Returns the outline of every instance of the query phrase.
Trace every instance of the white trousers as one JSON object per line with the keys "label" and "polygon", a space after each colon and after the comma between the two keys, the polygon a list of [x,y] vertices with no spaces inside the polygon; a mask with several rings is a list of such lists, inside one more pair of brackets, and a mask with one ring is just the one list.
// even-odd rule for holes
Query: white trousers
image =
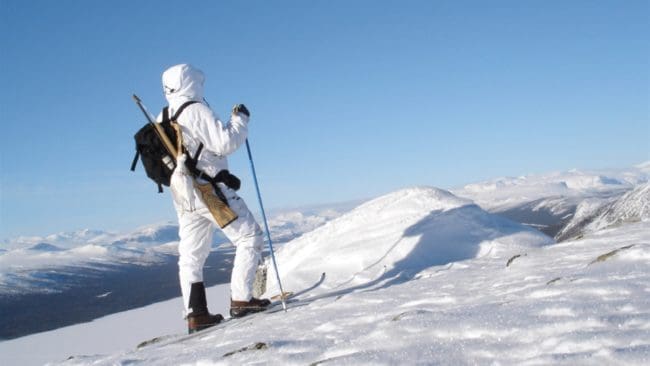
{"label": "white trousers", "polygon": [[[231,275],[231,299],[238,301],[247,301],[252,298],[253,286],[257,267],[260,261],[263,244],[263,233],[244,201],[231,189],[220,183],[221,188],[228,201],[230,208],[238,215],[237,219],[222,230],[225,235],[236,247],[236,252]],[[204,204],[198,196],[195,203],[195,210],[189,212],[183,208],[176,206],[179,223],[179,274],[180,284],[186,315],[189,311],[189,303],[191,284],[203,281],[203,266],[210,252],[214,230],[218,227],[208,208]]]}

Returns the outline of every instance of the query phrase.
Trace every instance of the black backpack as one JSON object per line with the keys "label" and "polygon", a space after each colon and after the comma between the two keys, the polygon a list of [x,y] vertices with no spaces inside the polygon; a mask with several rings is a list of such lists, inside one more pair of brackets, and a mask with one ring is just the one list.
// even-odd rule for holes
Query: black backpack
{"label": "black backpack", "polygon": [[[139,157],[145,169],[147,176],[157,184],[159,193],[163,192],[162,185],[169,187],[171,176],[176,165],[175,158],[166,148],[157,130],[152,123],[147,123],[136,133],[134,137],[136,144],[136,153],[131,166],[131,171],[135,171],[138,159]],[[191,104],[198,103],[197,101],[188,101],[182,105],[170,119],[168,107],[163,108],[162,120],[159,124],[167,138],[174,144],[177,140],[176,130],[172,126],[171,121],[175,122],[184,109]]]}

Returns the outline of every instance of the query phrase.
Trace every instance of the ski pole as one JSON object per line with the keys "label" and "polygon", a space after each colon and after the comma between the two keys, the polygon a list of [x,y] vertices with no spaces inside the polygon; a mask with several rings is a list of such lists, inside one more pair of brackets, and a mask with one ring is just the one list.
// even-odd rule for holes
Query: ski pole
{"label": "ski pole", "polygon": [[276,279],[279,287],[280,288],[281,300],[284,311],[286,312],[287,309],[285,299],[285,294],[283,290],[274,254],[273,246],[269,228],[268,225],[263,204],[259,186],[257,179],[250,146],[247,138],[246,141],[246,146],[251,168],[258,199],[266,232],[268,243],[272,261],[276,275]]}

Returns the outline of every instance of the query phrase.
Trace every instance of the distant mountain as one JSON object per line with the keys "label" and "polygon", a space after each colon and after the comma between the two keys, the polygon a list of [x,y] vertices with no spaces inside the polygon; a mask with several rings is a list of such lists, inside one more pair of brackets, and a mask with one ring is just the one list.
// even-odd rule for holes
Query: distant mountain
{"label": "distant mountain", "polygon": [[611,204],[623,196],[621,195],[617,195],[609,198],[603,198],[589,197],[584,199],[577,205],[573,214],[569,219],[564,221],[562,226],[555,236],[556,240],[563,241],[580,236],[582,234],[584,227],[590,223],[593,219],[599,215]]}
{"label": "distant mountain", "polygon": [[165,244],[177,237],[177,227],[170,224],[156,224],[137,229],[133,232],[121,234],[98,230],[84,230],[73,232],[64,232],[43,237],[22,237],[5,241],[5,246],[10,249],[0,252],[0,296],[4,294],[50,293],[64,291],[90,271],[94,273],[111,270],[121,265],[148,265],[164,262],[169,251]]}
{"label": "distant mountain", "polygon": [[589,225],[588,230],[595,231],[615,225],[619,225],[625,223],[641,221],[650,219],[650,182],[637,187],[607,207],[607,209]]}
{"label": "distant mountain", "polygon": [[598,213],[598,209],[618,199],[637,186],[650,180],[650,162],[627,169],[606,171],[585,171],[575,170],[539,175],[500,178],[480,183],[471,184],[451,191],[459,196],[470,198],[486,210],[535,228],[559,240],[564,240],[575,233],[575,227],[584,225],[584,220]]}
{"label": "distant mountain", "polygon": [[628,192],[617,200],[595,205],[591,207],[589,202],[585,202],[584,214],[582,220],[570,227],[571,230],[566,230],[565,237],[573,237],[628,223],[650,220],[650,183],[645,183]]}
{"label": "distant mountain", "polygon": [[619,198],[606,200],[602,200],[586,199],[579,205],[573,218],[558,235],[559,240],[565,240],[578,237],[614,226],[618,226],[627,223],[650,220],[650,183],[645,183],[628,192]]}
{"label": "distant mountain", "polygon": [[39,243],[29,248],[29,250],[43,252],[57,252],[63,250],[63,249],[53,245],[46,243]]}
{"label": "distant mountain", "polygon": [[143,244],[158,245],[171,242],[175,242],[179,240],[178,229],[178,225],[169,223],[165,224],[148,226],[139,229],[134,232],[123,235],[117,236],[112,243],[117,245],[122,244]]}
{"label": "distant mountain", "polygon": [[106,231],[87,229],[70,232],[62,232],[45,236],[22,236],[3,240],[2,245],[5,249],[9,250],[25,248],[42,243],[45,243],[56,246],[62,249],[67,249],[72,247],[100,242],[108,242],[115,234]]}

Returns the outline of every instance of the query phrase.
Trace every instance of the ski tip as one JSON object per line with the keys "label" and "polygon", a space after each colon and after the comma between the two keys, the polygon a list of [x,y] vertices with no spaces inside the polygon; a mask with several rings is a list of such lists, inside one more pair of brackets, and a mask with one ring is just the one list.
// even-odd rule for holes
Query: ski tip
{"label": "ski tip", "polygon": [[138,103],[141,102],[140,98],[135,94],[133,94],[132,97],[135,101],[136,102]]}

